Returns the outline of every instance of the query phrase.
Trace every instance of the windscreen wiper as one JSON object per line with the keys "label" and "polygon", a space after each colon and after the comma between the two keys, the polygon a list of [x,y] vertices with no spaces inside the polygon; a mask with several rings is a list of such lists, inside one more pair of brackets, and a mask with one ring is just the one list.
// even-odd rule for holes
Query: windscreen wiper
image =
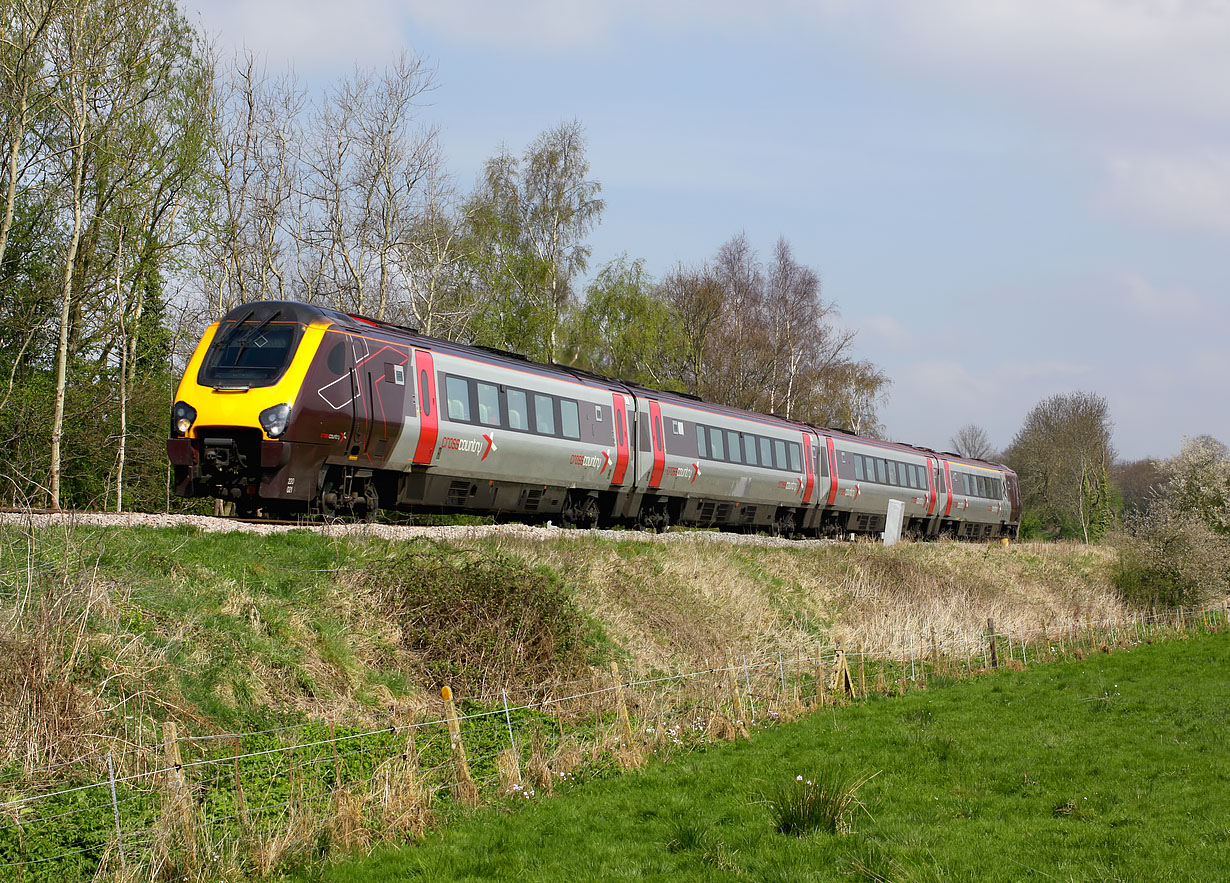
{"label": "windscreen wiper", "polygon": [[280,310],[275,310],[272,314],[262,321],[250,331],[248,333],[239,347],[232,361],[232,366],[238,367],[240,358],[252,339],[257,334],[276,318],[280,315]]}
{"label": "windscreen wiper", "polygon": [[219,345],[219,353],[225,352],[225,350],[242,329],[244,323],[250,319],[255,313],[255,309],[252,309],[241,319],[233,327]]}

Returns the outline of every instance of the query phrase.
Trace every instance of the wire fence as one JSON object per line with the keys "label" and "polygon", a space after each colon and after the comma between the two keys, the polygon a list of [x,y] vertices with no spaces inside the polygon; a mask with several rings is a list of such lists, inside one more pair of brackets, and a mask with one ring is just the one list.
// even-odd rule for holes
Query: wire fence
{"label": "wire fence", "polygon": [[716,741],[737,738],[826,706],[905,692],[1002,668],[1014,669],[1127,647],[1192,632],[1226,629],[1226,607],[1133,615],[1052,630],[998,630],[990,619],[979,634],[918,635],[895,647],[817,647],[810,653],[773,652],[715,660],[705,668],[628,677],[615,665],[588,678],[511,691],[492,689],[457,701],[449,690],[427,710],[377,728],[314,723],[224,734],[180,735],[176,722],[166,721],[156,744],[105,753],[106,777],[89,776],[97,767],[95,757],[75,768],[50,763],[18,777],[0,775],[0,881],[127,879],[239,868],[259,876],[298,856],[416,839],[460,806],[539,799],[574,782],[638,766],[650,755],[668,756]]}

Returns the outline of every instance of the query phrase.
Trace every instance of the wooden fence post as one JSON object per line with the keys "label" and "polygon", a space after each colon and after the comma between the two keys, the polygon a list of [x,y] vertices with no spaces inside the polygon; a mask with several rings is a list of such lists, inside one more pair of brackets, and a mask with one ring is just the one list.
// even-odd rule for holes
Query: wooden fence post
{"label": "wooden fence post", "polygon": [[747,721],[744,710],[743,699],[732,659],[728,653],[726,657],[726,673],[728,690],[731,696],[734,718],[733,724],[737,733],[745,738],[750,738]]}
{"label": "wooden fence post", "polygon": [[450,748],[455,770],[455,795],[458,801],[467,806],[476,806],[478,802],[478,792],[470,771],[460,731],[458,715],[450,687],[446,685],[440,691],[445,704],[446,719],[450,740]]}
{"label": "wooden fence post", "polygon": [[823,654],[823,648],[818,647],[815,665],[815,683],[816,687],[815,704],[817,708],[823,707],[827,701],[826,691],[827,675],[825,668]]}
{"label": "wooden fence post", "polygon": [[860,644],[858,648],[858,670],[859,692],[861,696],[867,697],[865,666],[865,654],[863,646]]}
{"label": "wooden fence post", "polygon": [[997,645],[994,623],[992,618],[987,618],[986,635],[990,658],[990,664],[992,668],[999,668],[999,663]]}
{"label": "wooden fence post", "polygon": [[164,727],[165,788],[163,813],[171,829],[179,834],[188,864],[191,868],[196,866],[197,842],[192,801],[184,771],[177,727],[175,721],[167,721]]}
{"label": "wooden fence post", "polygon": [[856,691],[849,668],[845,652],[838,649],[834,669],[834,690],[843,693],[852,700],[857,698]]}
{"label": "wooden fence post", "polygon": [[621,723],[627,751],[636,751],[636,744],[623,692],[623,687],[617,663],[613,659],[610,663],[610,670],[613,681],[617,707],[617,713]]}

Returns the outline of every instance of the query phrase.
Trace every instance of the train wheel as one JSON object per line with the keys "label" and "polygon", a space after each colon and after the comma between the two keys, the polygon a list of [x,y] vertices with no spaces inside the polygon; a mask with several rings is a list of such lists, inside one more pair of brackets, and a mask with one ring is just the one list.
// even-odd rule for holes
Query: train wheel
{"label": "train wheel", "polygon": [[372,480],[366,483],[363,500],[363,520],[367,523],[372,523],[376,521],[379,513],[379,499],[375,484]]}

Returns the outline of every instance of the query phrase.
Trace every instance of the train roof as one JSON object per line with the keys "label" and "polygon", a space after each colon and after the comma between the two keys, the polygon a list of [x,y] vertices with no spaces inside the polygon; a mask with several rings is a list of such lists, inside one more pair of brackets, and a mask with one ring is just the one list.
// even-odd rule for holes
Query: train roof
{"label": "train roof", "polygon": [[549,376],[563,375],[617,391],[625,391],[635,395],[652,396],[659,401],[675,403],[737,418],[755,417],[762,420],[814,431],[820,434],[877,447],[1011,472],[1010,468],[998,462],[964,457],[951,452],[938,452],[926,447],[865,437],[843,428],[824,427],[775,414],[766,414],[707,401],[689,393],[660,390],[564,364],[535,362],[522,354],[483,345],[464,344],[424,334],[412,327],[296,301],[256,301],[239,305],[222,317],[222,321],[243,321],[246,315],[272,309],[293,320],[305,324],[320,320],[326,320],[352,331],[365,332],[374,329],[418,342],[437,351],[451,352],[495,364],[503,363],[518,370]]}

